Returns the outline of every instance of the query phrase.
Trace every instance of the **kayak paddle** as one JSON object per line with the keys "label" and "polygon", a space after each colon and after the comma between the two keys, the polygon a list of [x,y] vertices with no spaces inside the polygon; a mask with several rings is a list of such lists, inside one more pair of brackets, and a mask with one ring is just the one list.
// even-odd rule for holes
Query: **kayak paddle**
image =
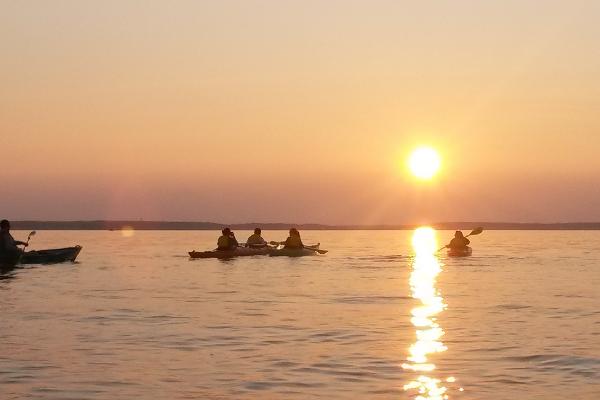
{"label": "kayak paddle", "polygon": [[307,245],[304,246],[304,248],[306,248],[310,250],[312,250],[320,254],[325,254],[329,251],[327,250],[322,250],[317,247],[321,245],[320,244],[319,242],[318,244],[313,246]]}
{"label": "kayak paddle", "polygon": [[[469,234],[465,236],[465,238],[471,236],[480,234],[483,232],[483,228],[482,227],[478,227],[473,230]],[[436,252],[438,252],[442,250],[448,246],[446,245],[437,250]]]}
{"label": "kayak paddle", "polygon": [[29,243],[31,237],[36,235],[36,231],[31,231],[29,235],[28,236],[27,241],[23,248],[23,250],[25,250]]}

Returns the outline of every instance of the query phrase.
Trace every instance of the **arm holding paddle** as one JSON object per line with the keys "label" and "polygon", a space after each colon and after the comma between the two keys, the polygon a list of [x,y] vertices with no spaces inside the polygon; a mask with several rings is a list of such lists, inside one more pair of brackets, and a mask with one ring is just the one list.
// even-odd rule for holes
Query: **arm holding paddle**
{"label": "arm holding paddle", "polygon": [[17,244],[22,245],[23,245],[23,249],[24,251],[26,247],[28,247],[31,237],[35,235],[36,233],[36,231],[31,231],[30,234],[29,234],[26,242],[17,242]]}

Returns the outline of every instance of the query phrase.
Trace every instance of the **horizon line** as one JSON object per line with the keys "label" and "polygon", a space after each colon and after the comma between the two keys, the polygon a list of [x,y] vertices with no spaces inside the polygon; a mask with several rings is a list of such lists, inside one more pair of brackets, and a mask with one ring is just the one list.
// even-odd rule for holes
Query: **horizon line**
{"label": "horizon line", "polygon": [[600,222],[595,221],[587,222],[502,222],[480,221],[457,221],[422,223],[368,224],[350,224],[344,225],[316,223],[257,222],[232,223],[228,224],[206,221],[179,221],[157,220],[103,220],[99,219],[91,220],[11,220],[13,230],[35,229],[46,230],[119,230],[125,228],[140,230],[219,230],[224,227],[242,230],[250,230],[256,227],[263,227],[268,230],[284,230],[294,227],[306,230],[408,230],[423,226],[430,226],[434,228],[443,230],[466,229],[480,227],[489,230],[600,230]]}

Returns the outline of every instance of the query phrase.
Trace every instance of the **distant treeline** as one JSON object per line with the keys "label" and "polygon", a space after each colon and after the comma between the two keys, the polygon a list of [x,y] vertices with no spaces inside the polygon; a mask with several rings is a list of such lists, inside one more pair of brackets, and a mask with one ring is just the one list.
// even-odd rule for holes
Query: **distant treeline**
{"label": "distant treeline", "polygon": [[[257,227],[267,230],[286,230],[293,226],[302,230],[411,230],[421,225],[333,225],[311,224],[275,223],[253,223],[225,224],[209,222],[146,221],[99,221],[11,221],[12,228],[18,230],[120,230],[124,228],[139,230],[220,230],[226,226],[239,230],[251,230]],[[487,230],[600,230],[600,222],[578,223],[521,223],[499,222],[444,222],[429,224],[434,228],[444,230],[468,230],[480,226]]]}

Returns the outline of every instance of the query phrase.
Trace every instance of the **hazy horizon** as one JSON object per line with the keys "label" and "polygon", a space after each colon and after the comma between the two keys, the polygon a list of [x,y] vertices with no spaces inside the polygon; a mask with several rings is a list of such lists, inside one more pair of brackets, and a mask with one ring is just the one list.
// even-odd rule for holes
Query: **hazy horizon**
{"label": "hazy horizon", "polygon": [[[0,143],[2,154],[0,217],[15,220],[125,220],[216,221],[224,223],[282,221],[344,225],[405,224],[438,221],[498,221],[552,223],[600,221],[600,119],[600,50],[600,2],[510,1],[493,4],[474,1],[419,3],[391,1],[298,1],[146,2],[122,1],[88,2],[66,1],[42,2],[1,0],[0,41],[3,50]],[[441,174],[429,183],[417,182],[402,165],[411,150],[422,143],[436,148],[442,156]]]}

